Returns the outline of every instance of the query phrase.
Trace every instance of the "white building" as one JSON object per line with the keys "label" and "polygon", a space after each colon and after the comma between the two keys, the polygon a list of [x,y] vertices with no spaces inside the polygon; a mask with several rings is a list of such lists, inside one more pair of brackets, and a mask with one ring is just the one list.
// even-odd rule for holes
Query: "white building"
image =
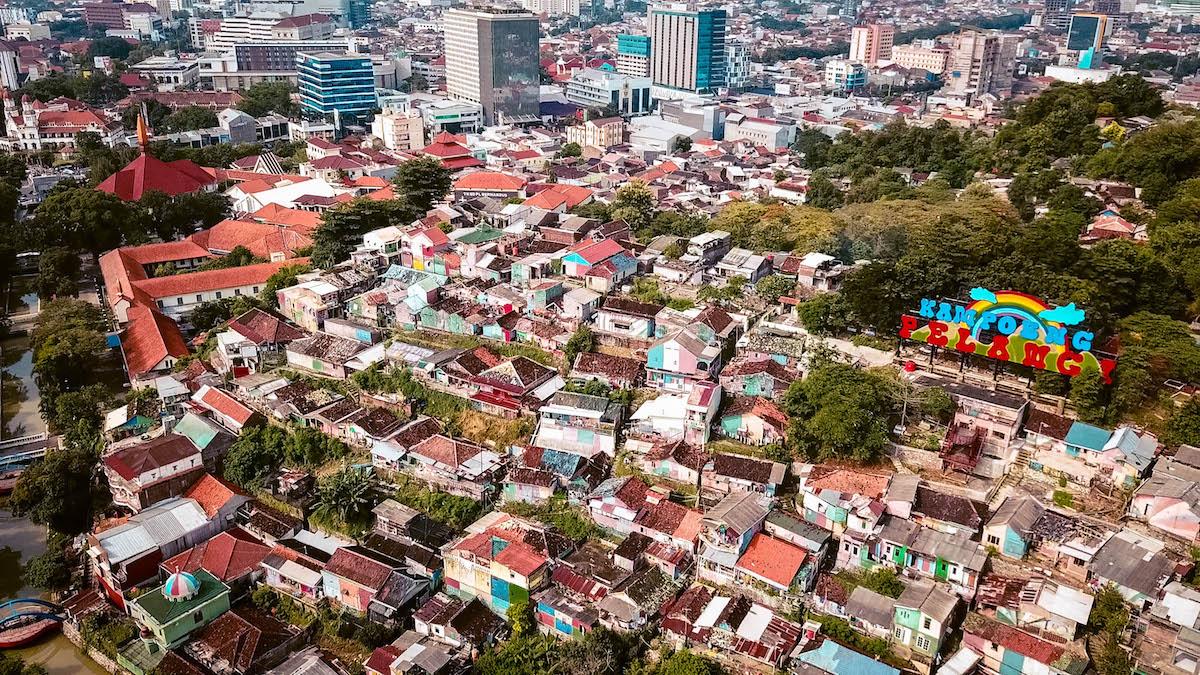
{"label": "white building", "polygon": [[[526,9],[537,14],[551,16],[558,16],[562,15],[579,16],[581,11],[581,0],[522,0],[521,4]],[[590,3],[584,2],[582,7],[588,7]]]}
{"label": "white building", "polygon": [[946,69],[950,50],[943,47],[928,47],[916,44],[895,46],[892,51],[892,61],[897,65],[907,69],[921,69],[936,74],[942,74]]}
{"label": "white building", "polygon": [[610,107],[617,113],[624,116],[636,116],[651,113],[651,79],[646,77],[631,77],[609,71],[587,68],[575,73],[566,84],[566,96],[569,101],[587,107]]}
{"label": "white building", "polygon": [[171,91],[190,88],[200,80],[200,63],[195,60],[186,60],[170,56],[153,56],[129,67],[131,72],[148,77],[158,84],[160,91]]}
{"label": "white building", "polygon": [[14,23],[5,26],[5,38],[9,40],[17,40],[23,38],[30,41],[50,38],[50,30],[48,26],[39,24],[29,23]]}
{"label": "white building", "polygon": [[789,147],[794,140],[796,130],[795,125],[770,119],[750,117],[740,113],[732,113],[727,116],[725,122],[725,141],[744,141],[758,145],[764,146],[772,150]]}
{"label": "white building", "polygon": [[832,59],[826,62],[824,69],[824,81],[826,88],[838,91],[850,91],[866,85],[867,81],[867,71],[863,64],[843,59]]}
{"label": "white building", "polygon": [[412,109],[409,98],[405,95],[389,97],[380,114],[376,115],[371,123],[372,134],[380,139],[387,149],[405,151],[418,151],[425,147],[424,125],[421,112]]}
{"label": "white building", "polygon": [[453,101],[433,94],[417,93],[410,96],[411,106],[420,112],[425,129],[432,136],[443,131],[458,133],[462,131],[477,131],[483,128],[483,109],[480,104],[462,101]]}
{"label": "white building", "polygon": [[19,55],[16,50],[4,42],[0,42],[0,86],[10,92],[15,91],[19,88],[20,84],[19,79]]}
{"label": "white building", "polygon": [[948,74],[945,92],[952,95],[974,97],[990,94],[1000,99],[1011,97],[1018,44],[1022,36],[991,31],[966,30],[955,36],[955,43],[948,60]]}

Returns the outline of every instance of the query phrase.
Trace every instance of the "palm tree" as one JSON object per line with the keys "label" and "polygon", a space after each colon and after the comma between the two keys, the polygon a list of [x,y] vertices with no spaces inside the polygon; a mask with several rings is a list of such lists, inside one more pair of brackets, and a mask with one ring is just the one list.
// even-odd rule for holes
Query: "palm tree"
{"label": "palm tree", "polygon": [[336,473],[322,480],[319,492],[319,504],[318,509],[327,515],[334,514],[344,523],[349,524],[356,521],[368,510],[372,507],[372,486],[370,473],[347,465]]}

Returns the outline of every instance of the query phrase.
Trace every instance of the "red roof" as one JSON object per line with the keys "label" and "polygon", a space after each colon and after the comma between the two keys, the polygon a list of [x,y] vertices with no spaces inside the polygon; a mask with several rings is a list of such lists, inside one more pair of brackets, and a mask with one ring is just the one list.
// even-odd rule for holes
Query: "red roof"
{"label": "red roof", "polygon": [[592,190],[584,187],[564,184],[551,184],[541,189],[533,196],[524,202],[525,206],[547,210],[557,210],[561,207],[565,211],[580,205],[592,197]]}
{"label": "red roof", "polygon": [[202,567],[222,581],[227,582],[234,581],[256,570],[265,557],[271,552],[271,548],[261,543],[241,539],[228,532],[221,532],[211,539],[169,559],[162,564],[162,568],[170,572],[180,571],[193,572]]}
{"label": "red roof", "polygon": [[440,132],[433,140],[423,151],[425,154],[443,159],[449,158],[470,156],[470,150],[465,146],[466,139],[446,132]]}
{"label": "red roof", "polygon": [[254,264],[231,268],[212,270],[147,279],[132,282],[135,292],[143,293],[152,300],[201,292],[263,284],[270,276],[283,267],[300,263],[307,262],[307,257],[292,260]]}
{"label": "red roof", "polygon": [[202,405],[223,415],[242,425],[246,424],[254,414],[252,410],[226,393],[206,385],[198,394],[198,400]]}
{"label": "red roof", "polygon": [[229,321],[228,328],[258,345],[270,345],[293,341],[305,337],[306,333],[286,323],[277,317],[265,311],[255,308]]}
{"label": "red roof", "polygon": [[136,377],[148,372],[168,357],[182,358],[190,353],[177,323],[156,310],[143,306],[133,306],[128,313],[129,323],[122,337],[122,345],[129,374]]}
{"label": "red roof", "polygon": [[344,547],[337,549],[324,568],[329,573],[349,580],[367,588],[377,591],[382,588],[391,572],[391,568],[383,564]]}
{"label": "red roof", "polygon": [[109,176],[97,186],[98,190],[113,194],[126,201],[139,201],[146,192],[157,191],[173,196],[198,191],[216,182],[215,172],[185,159],[164,162],[144,152],[124,168]]}
{"label": "red roof", "polygon": [[236,496],[245,496],[241,490],[233,484],[206,473],[182,496],[195,500],[201,507],[209,518],[216,516],[225,505]]}
{"label": "red roof", "polygon": [[615,256],[627,252],[616,240],[606,239],[601,241],[586,240],[571,247],[570,251],[577,254],[591,265],[596,265]]}
{"label": "red roof", "polygon": [[761,533],[757,533],[737,563],[738,568],[770,581],[781,587],[789,587],[806,560],[807,554],[805,550],[792,544]]}
{"label": "red roof", "polygon": [[523,177],[492,171],[479,171],[463,175],[455,181],[453,187],[457,190],[482,190],[521,191],[529,182]]}

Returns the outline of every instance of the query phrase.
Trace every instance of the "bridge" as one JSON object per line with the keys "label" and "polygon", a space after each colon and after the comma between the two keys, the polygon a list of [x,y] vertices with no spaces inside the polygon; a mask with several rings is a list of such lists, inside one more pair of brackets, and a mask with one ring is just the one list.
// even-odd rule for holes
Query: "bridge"
{"label": "bridge", "polygon": [[0,472],[4,472],[16,469],[23,468],[44,457],[47,451],[47,447],[41,447],[40,449],[28,450],[11,454],[0,456]]}
{"label": "bridge", "polygon": [[48,620],[60,622],[66,618],[65,608],[55,603],[35,598],[19,598],[0,603],[0,633],[24,625],[33,621]]}

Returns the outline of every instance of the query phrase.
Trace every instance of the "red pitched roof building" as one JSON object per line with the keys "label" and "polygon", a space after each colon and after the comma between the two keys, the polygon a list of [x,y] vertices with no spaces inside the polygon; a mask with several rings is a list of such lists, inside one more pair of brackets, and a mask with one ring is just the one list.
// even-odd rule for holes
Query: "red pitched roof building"
{"label": "red pitched roof building", "polygon": [[125,201],[138,201],[148,192],[156,191],[175,196],[182,194],[215,189],[217,183],[216,170],[207,168],[185,159],[166,162],[144,153],[125,167],[108,177],[97,186],[98,190],[112,194]]}

